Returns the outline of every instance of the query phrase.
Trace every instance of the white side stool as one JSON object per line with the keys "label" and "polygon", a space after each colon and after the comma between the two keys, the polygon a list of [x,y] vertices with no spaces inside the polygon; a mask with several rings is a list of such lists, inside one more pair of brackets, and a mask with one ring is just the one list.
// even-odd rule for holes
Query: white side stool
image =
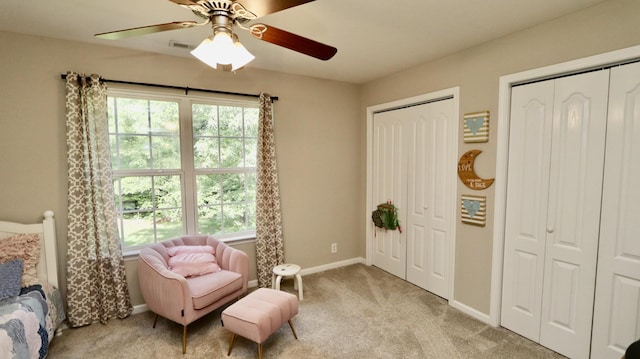
{"label": "white side stool", "polygon": [[303,300],[303,288],[302,279],[300,275],[301,266],[294,264],[282,264],[274,267],[272,277],[272,288],[280,291],[280,282],[283,277],[291,277],[295,276],[294,289],[298,289],[299,300]]}

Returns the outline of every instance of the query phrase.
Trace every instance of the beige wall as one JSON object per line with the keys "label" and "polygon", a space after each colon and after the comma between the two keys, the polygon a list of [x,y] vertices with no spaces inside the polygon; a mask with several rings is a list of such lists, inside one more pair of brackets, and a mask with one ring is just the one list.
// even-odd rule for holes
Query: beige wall
{"label": "beige wall", "polygon": [[[31,223],[38,220],[45,209],[55,210],[60,259],[64,269],[66,246],[66,169],[64,82],[59,75],[68,70],[98,74],[110,79],[144,82],[257,94],[263,90],[280,98],[274,104],[276,140],[280,174],[286,260],[307,268],[362,256],[359,205],[360,161],[359,86],[338,82],[257,70],[248,68],[235,74],[212,70],[195,59],[169,56],[0,32],[0,189],[0,219]],[[143,303],[138,287],[136,261],[126,261],[128,280],[134,305]],[[255,250],[252,243],[238,246],[252,256],[249,279],[255,279]],[[338,242],[338,254],[330,254],[331,242]]]}
{"label": "beige wall", "polygon": [[[56,211],[59,242],[59,257],[64,264],[66,244],[66,179],[64,109],[64,86],[59,74],[67,70],[101,74],[106,78],[253,93],[265,91],[281,98],[275,104],[276,136],[281,184],[286,260],[309,268],[365,255],[365,219],[370,210],[365,207],[366,167],[366,107],[460,85],[460,114],[490,109],[492,121],[491,138],[487,144],[465,145],[460,132],[459,155],[475,147],[484,151],[476,163],[479,176],[490,178],[495,175],[497,109],[499,76],[640,44],[640,33],[637,29],[640,0],[613,0],[592,8],[461,52],[361,86],[246,68],[235,75],[212,70],[195,60],[0,32],[0,162],[0,218],[25,222],[36,221],[46,208]],[[488,196],[488,225],[483,228],[461,225],[458,217],[455,260],[455,300],[482,313],[489,313],[494,185],[489,190],[476,192]],[[134,304],[142,303],[137,284],[135,261],[128,261],[127,272]],[[241,244],[241,248],[255,258],[253,244]],[[332,255],[329,250],[331,242],[338,242],[339,253]],[[458,195],[472,192],[458,182]],[[251,275],[255,280],[255,264],[252,260]]]}
{"label": "beige wall", "polygon": [[[487,110],[491,111],[490,138],[489,143],[475,144],[465,144],[462,140],[462,125],[459,134],[459,156],[471,149],[479,149],[483,151],[476,162],[476,170],[481,178],[494,178],[496,169],[496,132],[499,76],[554,64],[640,44],[640,32],[638,28],[640,0],[615,0],[606,2],[578,13],[560,18],[545,24],[519,32],[385,78],[364,85],[362,91],[362,107],[360,113],[363,129],[361,133],[361,164],[365,161],[365,139],[366,107],[460,85],[460,117],[465,113]],[[458,215],[456,229],[457,233],[455,255],[454,300],[485,314],[489,314],[490,302],[493,230],[494,196],[495,185],[484,191],[469,190],[458,180],[457,199],[463,194],[485,195],[487,199],[487,224],[484,228],[462,224]]]}

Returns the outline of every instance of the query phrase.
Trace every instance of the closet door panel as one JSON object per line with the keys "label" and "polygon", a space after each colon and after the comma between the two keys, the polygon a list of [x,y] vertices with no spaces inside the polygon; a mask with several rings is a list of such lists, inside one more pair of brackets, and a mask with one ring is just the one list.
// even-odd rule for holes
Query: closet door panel
{"label": "closet door panel", "polygon": [[408,252],[407,277],[408,281],[444,298],[448,298],[449,290],[450,229],[452,221],[449,201],[447,201],[447,194],[451,192],[453,180],[450,176],[449,164],[447,160],[450,156],[452,144],[451,124],[453,120],[453,100],[448,99],[413,107],[414,110],[409,142],[408,185],[408,213],[407,224],[411,229],[407,232]]}
{"label": "closet door panel", "polygon": [[640,337],[640,210],[638,206],[640,202],[640,106],[640,62],[611,69],[609,109],[600,237],[593,331],[592,358],[620,358],[628,345]]}
{"label": "closet door panel", "polygon": [[407,179],[408,193],[407,206],[407,276],[406,280],[427,290],[427,275],[429,257],[428,246],[428,231],[426,217],[426,203],[431,201],[427,186],[432,165],[429,153],[429,143],[431,139],[430,113],[428,104],[412,107],[409,140]]}
{"label": "closet door panel", "polygon": [[[407,140],[407,127],[403,119],[403,114],[407,109],[379,113],[375,115],[373,133],[374,138],[373,159],[373,200],[375,204],[391,201],[400,208],[405,207],[406,185]],[[373,264],[401,278],[406,278],[406,243],[399,231],[387,230],[376,228],[374,239]],[[406,218],[404,211],[400,211],[400,222],[403,223]]]}
{"label": "closet door panel", "polygon": [[558,79],[555,85],[551,164],[549,178],[549,201],[546,225],[545,267],[542,303],[542,319],[540,331],[540,343],[567,356],[574,358],[587,358],[589,355],[598,242],[607,111],[608,89],[608,71],[599,71]]}
{"label": "closet door panel", "polygon": [[551,151],[550,147],[553,109],[554,82],[552,80],[512,88],[512,96],[509,152],[509,161],[505,239],[501,325],[534,341],[539,341],[540,327],[546,227],[548,182]]}
{"label": "closet door panel", "polygon": [[452,208],[453,202],[449,201],[449,194],[455,191],[456,179],[451,176],[452,172],[450,169],[452,165],[447,159],[454,157],[451,153],[455,139],[451,124],[458,119],[453,117],[453,99],[431,103],[431,148],[430,153],[432,166],[427,174],[429,179],[427,188],[431,201],[426,204],[427,225],[429,229],[428,246],[426,253],[430,255],[430,260],[428,264],[427,290],[446,299],[449,298],[450,285],[451,229],[455,220],[452,215]]}

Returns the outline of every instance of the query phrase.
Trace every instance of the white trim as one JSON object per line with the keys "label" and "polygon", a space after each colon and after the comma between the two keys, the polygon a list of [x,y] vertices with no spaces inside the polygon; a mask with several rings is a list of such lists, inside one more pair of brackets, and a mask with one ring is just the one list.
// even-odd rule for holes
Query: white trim
{"label": "white trim", "polygon": [[300,273],[302,275],[307,275],[322,272],[333,269],[335,269],[351,265],[360,263],[365,264],[365,258],[359,257],[354,258],[345,260],[337,262],[329,263],[324,265],[302,269]]}
{"label": "white trim", "polygon": [[141,304],[133,306],[133,308],[132,315],[133,315],[149,311],[149,309],[146,303],[142,304]]}
{"label": "white trim", "polygon": [[468,306],[456,300],[449,301],[449,303],[452,307],[468,315],[485,323],[490,324],[490,319],[489,315],[488,315]]}
{"label": "white trim", "polygon": [[497,135],[497,155],[496,159],[494,223],[491,284],[489,325],[500,326],[500,320],[502,287],[502,273],[504,250],[504,234],[506,207],[506,201],[509,133],[511,90],[513,84],[540,79],[555,77],[564,74],[581,71],[640,58],[640,45],[566,62],[503,76],[499,80],[499,101]]}
{"label": "white trim", "polygon": [[[376,112],[395,109],[446,98],[452,97],[453,101],[453,125],[451,142],[453,146],[450,157],[446,162],[452,164],[450,178],[454,179],[457,178],[457,171],[458,141],[460,88],[458,87],[454,87],[445,89],[408,98],[372,106],[367,107],[367,143],[366,174],[367,178],[366,191],[366,207],[365,214],[366,242],[366,255],[365,264],[372,265],[373,249],[373,225],[370,216],[370,212],[374,207],[372,196],[373,146],[373,117]],[[449,230],[451,237],[449,268],[449,290],[448,297],[451,301],[454,297],[454,279],[456,231],[456,213],[457,193],[456,182],[452,181],[450,185],[449,193],[453,197],[449,199],[451,206],[450,215],[452,219]]]}
{"label": "white trim", "polygon": [[216,105],[227,106],[238,106],[255,108],[259,108],[259,98],[250,99],[246,97],[230,97],[229,95],[214,93],[205,93],[199,92],[197,93],[185,94],[183,90],[169,89],[164,89],[156,87],[132,87],[128,85],[114,84],[110,84],[107,91],[108,95],[112,97],[123,97],[141,99],[148,99],[173,101],[177,98],[182,99],[186,99],[196,103],[212,103]]}

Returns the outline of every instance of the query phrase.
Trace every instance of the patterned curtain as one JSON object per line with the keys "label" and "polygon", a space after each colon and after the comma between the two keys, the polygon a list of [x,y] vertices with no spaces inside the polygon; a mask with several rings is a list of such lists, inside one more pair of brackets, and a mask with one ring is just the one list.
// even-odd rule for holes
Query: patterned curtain
{"label": "patterned curtain", "polygon": [[110,159],[107,110],[107,87],[97,75],[85,76],[68,71],[66,81],[66,112],[68,175],[67,301],[69,322],[72,327],[87,325],[98,319],[102,324],[112,317],[125,318],[132,312],[117,226]]}
{"label": "patterned curtain", "polygon": [[259,287],[270,287],[272,282],[272,271],[274,266],[284,263],[284,252],[282,222],[274,133],[274,127],[272,115],[272,103],[270,95],[262,93],[260,97],[257,156],[256,211],[256,252],[258,283]]}

